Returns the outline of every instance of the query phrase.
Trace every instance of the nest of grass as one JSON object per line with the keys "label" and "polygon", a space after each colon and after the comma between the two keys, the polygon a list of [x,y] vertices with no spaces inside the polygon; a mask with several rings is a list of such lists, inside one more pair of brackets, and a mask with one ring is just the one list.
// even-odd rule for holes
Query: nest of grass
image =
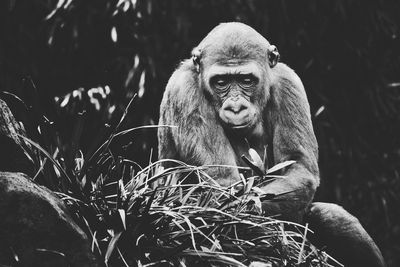
{"label": "nest of grass", "polygon": [[[117,155],[112,147],[115,139],[143,128],[156,128],[161,126],[147,126],[118,131],[132,102],[132,99],[118,124],[102,144],[85,156],[77,147],[71,146],[67,152],[59,142],[54,145],[40,144],[20,135],[34,149],[27,149],[37,168],[37,172],[32,180],[39,180],[58,194],[67,205],[74,219],[87,234],[92,243],[92,251],[105,261],[107,266],[292,266],[341,266],[334,259],[314,246],[306,238],[312,232],[308,227],[291,222],[277,220],[262,215],[261,201],[270,200],[275,196],[265,196],[258,186],[271,179],[284,178],[272,174],[294,162],[285,162],[277,165],[266,171],[257,168],[258,164],[245,159],[256,175],[238,182],[229,187],[222,187],[206,174],[205,169],[223,166],[190,166],[182,162],[171,160],[159,161],[142,168],[132,161]],[[81,136],[83,116],[78,122],[73,136]],[[161,166],[166,161],[174,167],[165,169]],[[72,144],[77,144],[79,140],[72,140]]]}
{"label": "nest of grass", "polygon": [[63,194],[59,194],[73,212],[79,224],[90,235],[92,242],[92,249],[102,257],[108,266],[338,266],[337,262],[324,252],[317,249],[306,239],[310,231],[307,226],[262,216],[260,198],[262,194],[254,182],[255,177],[241,181],[227,188],[221,187],[203,171],[213,166],[194,167],[174,160],[176,167],[165,169],[161,167],[161,161],[152,164],[136,173],[132,162],[120,159],[115,163],[108,167],[108,174],[100,173],[93,183],[82,184],[82,188],[89,187],[89,201],[84,202]]}

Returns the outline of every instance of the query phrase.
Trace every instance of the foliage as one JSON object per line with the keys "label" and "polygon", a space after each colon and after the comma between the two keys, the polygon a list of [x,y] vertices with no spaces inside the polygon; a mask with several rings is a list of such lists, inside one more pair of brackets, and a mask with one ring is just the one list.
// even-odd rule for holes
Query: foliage
{"label": "foliage", "polygon": [[[163,1],[143,0],[8,0],[0,2],[0,32],[2,39],[0,46],[0,89],[14,92],[24,100],[24,105],[10,96],[2,96],[13,102],[14,114],[28,126],[27,131],[34,140],[59,157],[61,166],[72,171],[77,155],[87,161],[118,123],[127,103],[136,94],[132,111],[121,127],[156,124],[158,107],[167,79],[180,60],[187,57],[192,49],[211,28],[221,21],[242,21],[254,27],[279,48],[283,60],[296,70],[305,84],[311,105],[315,129],[320,146],[320,162],[322,178],[321,198],[342,204],[359,218],[377,241],[390,265],[395,266],[400,262],[398,240],[400,236],[399,218],[400,162],[400,124],[399,101],[400,45],[399,41],[400,3],[394,0],[376,1],[349,0],[345,1],[322,1],[206,0],[202,1],[190,0]],[[145,165],[155,146],[155,129],[144,129],[115,139],[109,147],[115,157],[128,158]],[[38,133],[37,124],[42,132],[54,133],[51,138]],[[58,100],[54,104],[48,99],[56,96]],[[36,115],[45,112],[46,118]]]}
{"label": "foliage", "polygon": [[[255,261],[267,263],[273,266],[295,266],[299,265],[312,266],[319,264],[323,266],[339,266],[329,256],[319,251],[306,240],[308,229],[290,222],[283,222],[261,216],[258,211],[257,202],[261,196],[254,194],[256,187],[251,187],[246,194],[233,194],[233,188],[221,188],[203,173],[202,169],[180,163],[177,167],[164,170],[159,168],[159,161],[134,174],[128,166],[121,162],[122,167],[131,179],[125,184],[112,171],[107,175],[100,175],[93,187],[92,200],[89,207],[77,200],[64,196],[65,200],[76,208],[76,216],[86,224],[86,228],[92,235],[94,247],[110,266],[143,266],[148,265],[185,266],[247,266]],[[185,183],[183,179],[178,182],[177,177],[187,177],[192,173],[196,173],[199,180],[196,184]],[[89,208],[95,210],[96,220],[88,222],[85,216]],[[156,182],[163,182],[155,187]],[[233,202],[237,205],[227,205]]]}
{"label": "foliage", "polygon": [[[21,136],[33,149],[26,150],[30,158],[34,159],[38,171],[33,179],[53,189],[67,205],[75,220],[90,238],[92,249],[108,266],[311,266],[342,266],[327,254],[313,246],[306,237],[312,233],[308,227],[263,216],[261,202],[274,200],[275,195],[265,194],[259,187],[273,180],[286,178],[273,173],[294,163],[294,160],[280,163],[266,171],[257,167],[262,160],[255,151],[249,151],[253,160],[246,159],[250,167],[258,174],[247,179],[237,182],[226,188],[214,181],[219,177],[210,177],[203,171],[210,168],[223,166],[190,166],[176,160],[165,160],[151,163],[143,169],[136,163],[120,156],[116,156],[111,147],[114,140],[135,131],[140,130],[146,126],[119,131],[119,127],[127,116],[132,99],[126,109],[117,125],[91,156],[86,156],[78,149],[71,161],[63,154],[75,146],[72,146],[65,150],[53,145],[46,148],[28,138]],[[45,139],[53,137],[45,131],[38,134]],[[160,166],[167,161],[174,166],[166,169]]]}

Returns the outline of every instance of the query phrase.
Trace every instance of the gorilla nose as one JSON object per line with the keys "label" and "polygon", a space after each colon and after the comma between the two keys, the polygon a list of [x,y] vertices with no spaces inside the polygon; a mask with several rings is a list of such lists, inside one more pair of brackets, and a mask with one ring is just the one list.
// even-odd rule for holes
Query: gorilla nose
{"label": "gorilla nose", "polygon": [[251,109],[249,101],[240,96],[237,100],[232,97],[231,97],[224,102],[219,112],[220,118],[229,125],[233,127],[241,126],[245,125],[249,122],[250,118],[250,111]]}
{"label": "gorilla nose", "polygon": [[235,101],[230,103],[230,104],[225,107],[225,110],[231,112],[235,114],[237,114],[247,109],[247,106],[246,106],[239,102],[235,100]]}

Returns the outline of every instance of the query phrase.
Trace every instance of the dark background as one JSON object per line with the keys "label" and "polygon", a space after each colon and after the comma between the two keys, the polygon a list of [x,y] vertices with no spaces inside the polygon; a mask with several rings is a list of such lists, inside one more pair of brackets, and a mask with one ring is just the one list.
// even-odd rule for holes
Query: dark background
{"label": "dark background", "polygon": [[[322,183],[317,199],[338,203],[356,215],[377,242],[390,266],[400,266],[400,29],[400,1],[334,1],[322,0],[296,1],[182,0],[178,1],[126,0],[2,0],[0,6],[0,91],[12,92],[23,100],[25,107],[14,97],[3,92],[0,96],[8,102],[18,117],[27,117],[24,113],[40,109],[53,126],[58,135],[57,141],[66,149],[71,145],[78,112],[86,111],[79,147],[85,152],[104,124],[115,125],[132,96],[138,92],[124,124],[124,128],[157,123],[159,104],[168,78],[181,59],[190,57],[190,52],[212,28],[222,21],[241,21],[253,27],[279,48],[282,61],[296,70],[305,85],[311,106],[315,131],[319,142]],[[143,130],[137,132],[127,140],[121,140],[122,147],[117,153],[143,164],[156,157],[156,130]],[[108,94],[102,99],[101,92]]]}

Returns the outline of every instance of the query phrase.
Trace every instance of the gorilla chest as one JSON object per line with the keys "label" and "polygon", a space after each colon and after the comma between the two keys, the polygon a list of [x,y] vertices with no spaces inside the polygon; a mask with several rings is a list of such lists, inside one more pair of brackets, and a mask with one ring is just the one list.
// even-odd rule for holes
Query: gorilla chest
{"label": "gorilla chest", "polygon": [[245,137],[238,135],[230,134],[228,137],[233,151],[235,156],[236,165],[242,167],[248,167],[241,157],[244,155],[250,159],[249,150],[250,148],[255,150],[264,162],[266,168],[268,164],[268,160],[270,160],[269,153],[270,148],[268,145],[268,139],[266,135],[256,136],[253,135]]}

